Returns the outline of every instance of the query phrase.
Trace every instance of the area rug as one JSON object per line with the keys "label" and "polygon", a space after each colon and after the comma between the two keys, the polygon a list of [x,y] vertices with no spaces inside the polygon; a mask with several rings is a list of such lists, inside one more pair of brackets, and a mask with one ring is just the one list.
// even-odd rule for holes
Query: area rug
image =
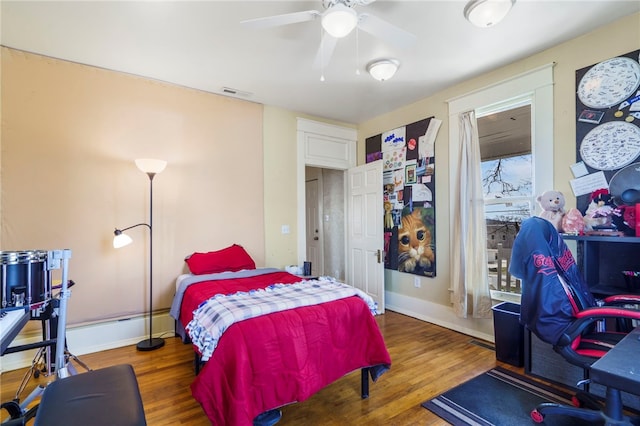
{"label": "area rug", "polygon": [[[453,425],[501,425],[509,426],[520,425],[535,425],[530,416],[530,411],[542,402],[557,402],[563,404],[570,404],[571,394],[538,383],[531,379],[497,367],[421,404],[421,405]],[[593,424],[564,416],[549,415],[545,420],[545,425],[556,425],[560,426]]]}

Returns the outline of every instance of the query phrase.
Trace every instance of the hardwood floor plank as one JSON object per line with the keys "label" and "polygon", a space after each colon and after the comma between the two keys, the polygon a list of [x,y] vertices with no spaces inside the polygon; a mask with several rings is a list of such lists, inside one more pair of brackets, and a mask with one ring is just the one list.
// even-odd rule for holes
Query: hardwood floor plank
{"label": "hardwood floor plank", "polygon": [[[391,311],[376,317],[392,359],[392,368],[370,386],[370,397],[363,401],[360,396],[360,371],[353,372],[320,391],[304,402],[283,407],[283,418],[277,425],[335,425],[356,424],[379,425],[447,425],[444,421],[419,405],[421,403],[497,365],[521,372],[522,370],[497,362],[493,350],[474,343],[471,337]],[[179,338],[170,337],[163,348],[149,352],[140,352],[131,346],[80,356],[81,360],[93,369],[124,363],[131,364],[136,372],[148,424],[152,426],[178,425],[203,426],[210,424],[199,404],[191,397],[190,385],[194,378],[192,346],[182,344]],[[26,369],[4,372],[0,377],[2,402],[13,399]],[[26,392],[21,395],[22,401],[38,383],[45,383],[51,379],[42,376],[37,380],[31,379]],[[83,373],[82,367],[75,365],[78,372]]]}

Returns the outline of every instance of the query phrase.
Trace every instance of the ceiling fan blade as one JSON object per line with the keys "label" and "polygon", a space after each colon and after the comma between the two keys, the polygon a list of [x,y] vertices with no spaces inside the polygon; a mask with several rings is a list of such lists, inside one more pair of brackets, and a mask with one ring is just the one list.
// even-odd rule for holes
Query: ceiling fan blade
{"label": "ceiling fan blade", "polygon": [[338,40],[325,32],[323,35],[321,43],[316,55],[313,65],[314,69],[321,69],[328,65]]}
{"label": "ceiling fan blade", "polygon": [[252,19],[241,21],[240,24],[253,29],[262,29],[304,22],[312,21],[321,15],[317,10],[309,10],[308,11],[296,12],[292,13]]}
{"label": "ceiling fan blade", "polygon": [[416,36],[373,15],[366,13],[361,13],[359,19],[358,28],[368,33],[400,48],[407,48],[416,42]]}

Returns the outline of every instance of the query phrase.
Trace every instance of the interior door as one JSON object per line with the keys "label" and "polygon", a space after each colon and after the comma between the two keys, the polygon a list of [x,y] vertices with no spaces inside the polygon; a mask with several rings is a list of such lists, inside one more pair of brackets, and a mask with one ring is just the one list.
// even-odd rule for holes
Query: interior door
{"label": "interior door", "polygon": [[305,183],[305,207],[306,229],[306,260],[312,262],[312,275],[324,275],[323,265],[324,261],[323,254],[322,223],[320,219],[320,209],[319,190],[318,179],[313,179]]}
{"label": "interior door", "polygon": [[348,169],[347,177],[347,229],[347,283],[351,284],[367,293],[377,302],[380,313],[384,313],[385,309],[384,290],[384,258],[383,254],[384,242],[383,217],[383,185],[382,160]]}

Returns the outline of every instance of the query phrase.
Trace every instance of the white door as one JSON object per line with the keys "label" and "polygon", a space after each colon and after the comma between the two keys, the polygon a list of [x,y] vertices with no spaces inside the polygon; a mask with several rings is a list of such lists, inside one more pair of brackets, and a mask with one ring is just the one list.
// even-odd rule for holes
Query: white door
{"label": "white door", "polygon": [[384,292],[384,258],[383,254],[384,242],[383,217],[383,185],[382,160],[374,162],[352,168],[348,170],[347,198],[348,202],[347,211],[348,216],[347,225],[347,283],[351,284],[369,294],[377,302],[379,313],[385,313]]}
{"label": "white door", "polygon": [[306,182],[305,187],[305,200],[306,236],[307,247],[306,248],[306,260],[312,262],[312,275],[324,275],[323,265],[324,263],[323,251],[322,228],[321,230],[322,223],[320,219],[320,208],[318,180],[314,179]]}

